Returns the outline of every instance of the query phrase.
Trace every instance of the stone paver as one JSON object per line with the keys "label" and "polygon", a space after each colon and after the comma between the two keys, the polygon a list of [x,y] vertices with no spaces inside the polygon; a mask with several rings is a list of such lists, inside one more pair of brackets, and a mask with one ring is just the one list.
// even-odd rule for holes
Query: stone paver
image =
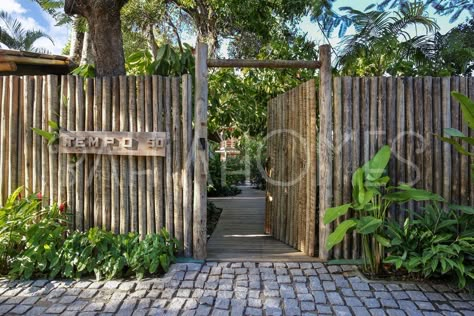
{"label": "stone paver", "polygon": [[38,280],[31,282],[8,281],[0,279],[0,315],[218,315],[315,315],[454,315],[469,316],[474,315],[474,295],[459,291],[445,284],[387,282],[367,281],[351,266],[328,266],[321,263],[244,263],[208,262],[204,264],[174,264],[169,273],[160,278],[137,281],[123,280],[96,282],[92,280],[70,281],[58,281]]}

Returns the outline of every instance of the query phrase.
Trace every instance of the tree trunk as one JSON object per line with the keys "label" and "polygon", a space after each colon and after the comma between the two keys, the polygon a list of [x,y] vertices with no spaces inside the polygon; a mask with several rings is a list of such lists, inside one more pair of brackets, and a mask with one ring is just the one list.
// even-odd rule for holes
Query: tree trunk
{"label": "tree trunk", "polygon": [[80,65],[90,65],[94,64],[94,57],[92,41],[91,37],[88,31],[84,34],[84,38],[81,58]]}
{"label": "tree trunk", "polygon": [[153,25],[149,25],[147,28],[147,35],[148,45],[152,53],[153,59],[155,60],[157,56],[158,50],[159,49],[157,44],[156,43],[156,39],[154,35]]}
{"label": "tree trunk", "polygon": [[125,75],[125,61],[123,47],[123,42],[121,28],[120,11],[123,6],[128,0],[65,0],[65,13],[69,15],[77,14],[86,18],[88,22],[90,36],[92,40],[95,57],[96,75],[99,77]]}
{"label": "tree trunk", "polygon": [[72,29],[70,41],[70,50],[69,57],[75,64],[79,64],[81,60],[81,53],[83,46],[84,38],[84,34],[79,28],[79,18],[75,17],[73,17]]}

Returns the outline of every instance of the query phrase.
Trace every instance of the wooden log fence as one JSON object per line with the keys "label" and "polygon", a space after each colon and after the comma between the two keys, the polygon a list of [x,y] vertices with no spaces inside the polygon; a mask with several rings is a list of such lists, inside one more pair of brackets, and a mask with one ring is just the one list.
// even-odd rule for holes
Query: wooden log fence
{"label": "wooden log fence", "polygon": [[[27,193],[41,192],[45,204],[54,202],[67,203],[68,210],[74,214],[73,229],[84,230],[97,226],[118,233],[139,232],[141,236],[159,232],[164,226],[179,241],[186,256],[193,256],[193,167],[193,104],[191,75],[169,78],[157,76],[84,79],[73,76],[49,76],[0,77],[0,169],[3,175],[0,181],[0,193],[3,202],[18,186],[24,185]],[[56,122],[63,129],[71,131],[102,131],[167,132],[169,136],[166,146],[166,157],[112,156],[85,154],[58,154],[57,145],[49,146],[47,140],[33,132],[32,127],[52,132],[51,121]]]}
{"label": "wooden log fence", "polygon": [[[440,194],[451,203],[465,205],[474,205],[473,191],[474,187],[469,166],[474,160],[459,154],[451,145],[441,142],[435,135],[442,135],[445,128],[456,128],[469,135],[468,125],[463,121],[458,102],[449,94],[454,90],[470,96],[474,95],[474,78],[458,77],[433,78],[345,77],[330,78],[322,69],[319,88],[319,104],[310,101],[316,97],[313,80],[271,100],[268,104],[268,160],[267,175],[269,179],[267,191],[266,231],[278,239],[310,255],[318,254],[321,259],[348,259],[359,258],[361,254],[360,240],[356,234],[350,234],[329,253],[325,247],[328,234],[341,222],[353,214],[349,214],[332,225],[323,225],[324,210],[330,207],[352,202],[352,173],[368,160],[384,145],[391,145],[393,154],[388,170],[392,185],[405,183]],[[407,210],[420,210],[426,203],[413,203],[391,208],[389,216],[402,224],[408,215]],[[310,171],[296,181],[292,183],[309,165]],[[301,138],[309,145],[309,150],[302,146]]]}

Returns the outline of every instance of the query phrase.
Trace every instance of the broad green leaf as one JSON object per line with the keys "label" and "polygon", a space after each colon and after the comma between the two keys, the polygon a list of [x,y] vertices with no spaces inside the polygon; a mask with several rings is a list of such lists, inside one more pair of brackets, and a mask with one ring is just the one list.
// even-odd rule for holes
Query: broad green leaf
{"label": "broad green leaf", "polygon": [[48,120],[48,124],[52,129],[56,130],[59,130],[59,126],[57,122],[50,120],[49,122]]}
{"label": "broad green leaf", "polygon": [[334,232],[330,234],[327,241],[326,248],[328,250],[332,249],[335,245],[341,242],[348,231],[356,226],[357,226],[357,221],[353,220],[346,220],[337,226]]}
{"label": "broad green leaf", "polygon": [[460,102],[463,118],[468,124],[468,126],[472,129],[474,129],[474,102],[468,97],[458,92],[452,92],[451,95]]}
{"label": "broad green leaf", "polygon": [[436,201],[443,202],[444,200],[442,197],[434,193],[419,189],[415,189],[405,185],[401,185],[393,189],[398,189],[398,191],[386,194],[383,198],[388,201],[391,201],[397,203],[403,203],[411,200],[416,201]]}
{"label": "broad green leaf", "polygon": [[363,206],[365,198],[364,176],[364,172],[362,168],[358,168],[354,173],[352,178],[353,194],[353,199],[359,206]]}
{"label": "broad green leaf", "polygon": [[391,244],[390,240],[385,237],[382,236],[378,234],[375,234],[375,238],[377,242],[379,242],[382,246],[386,247],[390,247],[391,245]]}
{"label": "broad green leaf", "polygon": [[381,148],[372,159],[367,162],[363,167],[364,172],[367,180],[370,181],[375,181],[381,177],[385,170],[387,166],[391,156],[391,147],[386,145]]}
{"label": "broad green leaf", "polygon": [[46,138],[49,142],[54,136],[54,134],[37,128],[32,128],[33,131],[40,136]]}
{"label": "broad green leaf", "polygon": [[453,205],[449,205],[450,210],[451,209],[460,211],[465,214],[474,215],[474,207],[469,206]]}
{"label": "broad green leaf", "polygon": [[445,128],[444,131],[445,135],[452,137],[465,137],[465,135],[460,131],[454,128]]}
{"label": "broad green leaf", "polygon": [[356,229],[358,233],[365,235],[373,233],[382,225],[382,220],[371,216],[367,216],[360,218],[360,219],[357,224],[357,228]]}
{"label": "broad green leaf", "polygon": [[324,217],[324,224],[326,225],[332,222],[339,217],[347,213],[350,208],[351,208],[351,204],[347,204],[336,207],[330,208],[329,207],[326,211]]}
{"label": "broad green leaf", "polygon": [[450,144],[454,146],[457,151],[463,155],[470,156],[474,156],[474,153],[472,153],[468,151],[464,148],[462,144],[451,138],[443,137],[439,137],[442,141]]}

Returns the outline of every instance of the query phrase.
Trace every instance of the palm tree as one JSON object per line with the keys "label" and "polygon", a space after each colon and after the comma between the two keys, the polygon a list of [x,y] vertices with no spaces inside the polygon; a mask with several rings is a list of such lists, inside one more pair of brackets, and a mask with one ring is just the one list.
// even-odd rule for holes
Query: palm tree
{"label": "palm tree", "polygon": [[[395,75],[409,75],[416,70],[416,66],[424,63],[427,57],[423,53],[422,46],[431,39],[427,34],[440,29],[433,19],[426,16],[425,11],[425,5],[421,2],[415,2],[404,5],[399,12],[393,13],[378,10],[363,12],[349,8],[345,8],[357,34],[346,36],[343,41],[343,46],[338,62],[342,73],[349,75],[369,76],[373,75],[378,76],[388,73]],[[426,34],[412,36],[409,31],[409,27],[424,28]]]}
{"label": "palm tree", "polygon": [[43,32],[39,30],[28,30],[24,29],[20,21],[14,18],[9,14],[5,11],[0,11],[0,42],[6,46],[10,49],[35,52],[45,52],[45,50],[34,47],[34,43],[41,38],[47,38],[54,44],[53,40],[48,35]]}

